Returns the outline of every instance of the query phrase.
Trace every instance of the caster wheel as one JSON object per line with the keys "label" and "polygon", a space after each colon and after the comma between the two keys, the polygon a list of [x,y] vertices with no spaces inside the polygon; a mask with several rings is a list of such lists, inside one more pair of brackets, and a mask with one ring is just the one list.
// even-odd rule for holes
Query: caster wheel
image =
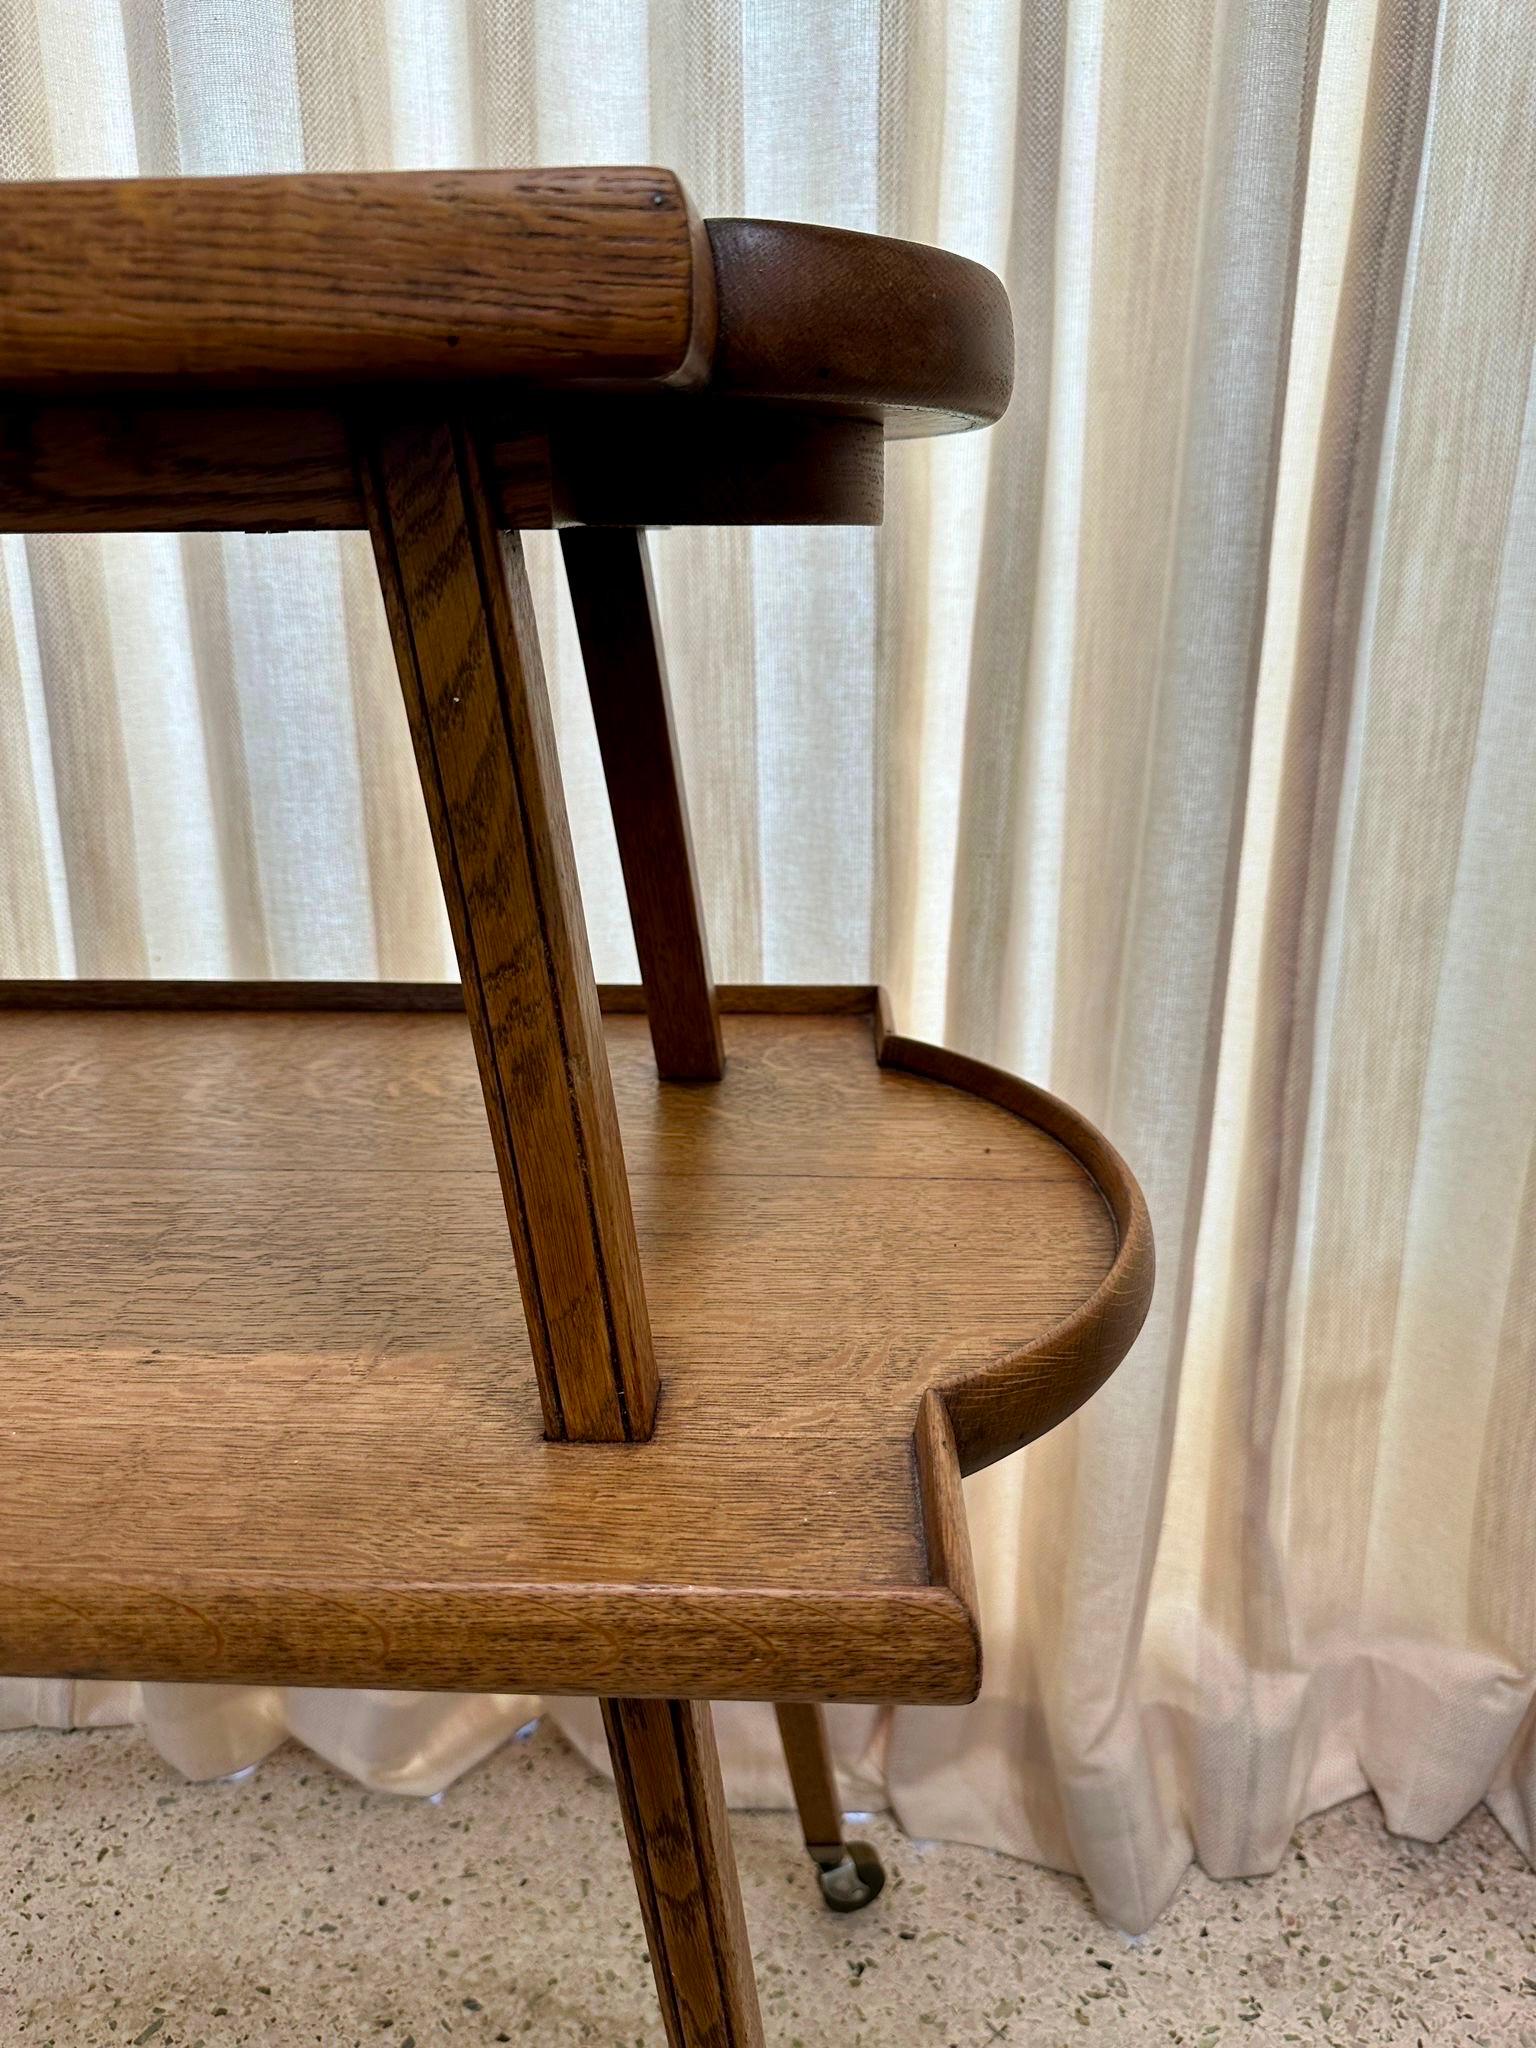
{"label": "caster wheel", "polygon": [[840,1861],[831,1867],[819,1866],[819,1878],[825,1902],[832,1911],[844,1913],[857,1911],[871,1903],[881,1892],[885,1883],[885,1873],[878,1854],[866,1843],[854,1841],[845,1844],[845,1852]]}

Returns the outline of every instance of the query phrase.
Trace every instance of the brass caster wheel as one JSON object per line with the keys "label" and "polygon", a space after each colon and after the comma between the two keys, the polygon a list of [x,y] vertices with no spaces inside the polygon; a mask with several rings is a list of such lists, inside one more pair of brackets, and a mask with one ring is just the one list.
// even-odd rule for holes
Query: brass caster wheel
{"label": "brass caster wheel", "polygon": [[858,1911],[872,1902],[884,1888],[885,1872],[877,1852],[867,1843],[852,1841],[843,1845],[843,1852],[835,1863],[822,1863],[818,1857],[818,1873],[825,1902],[832,1911],[843,1913]]}

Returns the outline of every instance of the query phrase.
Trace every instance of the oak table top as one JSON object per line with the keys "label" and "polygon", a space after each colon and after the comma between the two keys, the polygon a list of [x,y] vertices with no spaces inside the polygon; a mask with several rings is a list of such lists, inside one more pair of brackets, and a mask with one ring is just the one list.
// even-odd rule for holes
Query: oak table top
{"label": "oak table top", "polygon": [[966,1567],[943,1556],[945,1505],[920,1498],[924,1390],[975,1375],[1059,1326],[1106,1283],[1124,1235],[1085,1163],[1043,1129],[958,1087],[878,1066],[867,1015],[730,1016],[725,1079],[711,1086],[658,1084],[642,1016],[605,1020],[662,1385],[655,1437],[637,1446],[545,1443],[469,1034],[456,1014],[0,1011],[7,1172],[0,1188],[0,1348],[8,1400],[0,1454],[0,1669],[178,1678],[216,1666],[233,1679],[471,1689],[617,1690],[726,1697],[961,1698],[975,1687],[976,1647]]}

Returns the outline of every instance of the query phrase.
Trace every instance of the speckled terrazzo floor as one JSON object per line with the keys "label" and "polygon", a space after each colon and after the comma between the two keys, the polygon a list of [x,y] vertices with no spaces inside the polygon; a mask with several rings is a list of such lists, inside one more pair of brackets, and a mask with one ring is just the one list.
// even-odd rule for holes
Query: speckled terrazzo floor
{"label": "speckled terrazzo floor", "polygon": [[[462,1781],[437,1804],[370,1795],[290,1745],[240,1783],[187,1785],[130,1731],[0,1737],[0,1823],[7,1848],[0,1917],[0,2038],[21,2048],[433,2047],[433,2043],[650,2044],[662,2042],[612,1791],[545,1724]],[[1387,2043],[1426,2048],[1536,2042],[1536,1880],[1486,1812],[1435,1849],[1387,1837],[1369,1799],[1307,1823],[1275,1878],[1219,1886],[1195,1872],[1153,1934],[1133,1945],[1097,1922],[1076,1882],[974,1849],[914,1844],[878,1817],[859,1830],[878,1843],[892,1876],[885,1896],[865,1914],[837,1919],[822,1908],[787,1814],[733,1817],[770,2045],[781,2048],[1117,2044]]]}

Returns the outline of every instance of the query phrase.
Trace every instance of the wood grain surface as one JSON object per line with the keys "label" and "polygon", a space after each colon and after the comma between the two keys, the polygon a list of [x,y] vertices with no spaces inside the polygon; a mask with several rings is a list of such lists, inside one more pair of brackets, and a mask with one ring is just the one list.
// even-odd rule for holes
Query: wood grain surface
{"label": "wood grain surface", "polygon": [[166,388],[193,379],[225,387],[352,380],[595,379],[697,381],[712,356],[715,322],[713,266],[702,230],[675,175],[649,167],[0,183],[0,390]]}
{"label": "wood grain surface", "polygon": [[718,1080],[723,1062],[718,1010],[709,964],[700,894],[672,718],[659,623],[644,535],[628,530],[568,529],[561,540],[618,847],[658,1071],[664,1079]]}
{"label": "wood grain surface", "polygon": [[[812,417],[861,418],[896,436],[985,426],[1003,414],[1013,385],[1013,332],[1006,291],[987,269],[941,248],[807,224],[737,219],[700,224],[678,179],[666,170],[622,167],[0,184],[0,393],[66,398],[330,388],[326,409],[345,409],[344,387],[423,383],[507,386],[548,394],[591,385],[598,440],[614,441],[632,484],[644,471],[642,450],[623,451],[624,416],[609,409],[615,396],[673,390],[702,393],[695,441],[677,468],[708,473],[722,509],[730,504],[729,474],[775,467],[771,425],[760,432],[757,462],[709,463],[709,444],[731,434],[731,405],[776,407],[798,452],[778,470],[814,476]],[[579,497],[600,465],[581,410],[569,413],[571,490]],[[96,495],[126,512],[127,494],[103,474]],[[687,441],[688,414],[673,412],[659,431]],[[852,453],[856,439],[834,437],[823,453]]]}
{"label": "wood grain surface", "polygon": [[498,537],[476,448],[463,429],[430,422],[387,428],[363,443],[360,462],[391,631],[481,1072],[549,1437],[579,1441],[642,1440],[653,1427],[656,1375],[630,1202],[531,599],[517,536]]}
{"label": "wood grain surface", "polygon": [[[0,1018],[0,1119],[8,1165],[0,1191],[0,1353],[8,1399],[0,1455],[0,1668],[18,1672],[709,1697],[960,1700],[975,1689],[979,1666],[955,1464],[921,1405],[930,1384],[965,1416],[964,1390],[998,1371],[1027,1402],[1030,1347],[1041,1347],[1058,1405],[1064,1367],[1053,1332],[1073,1326],[1084,1387],[1110,1365],[1080,1321],[1125,1254],[1105,1193],[1063,1143],[999,1104],[874,1061],[869,1020],[855,1015],[728,1015],[726,1076],[707,1090],[657,1083],[643,1015],[611,1016],[605,1025],[663,1385],[650,1443],[585,1446],[545,1442],[466,1020],[452,1014],[115,1012],[7,1009]],[[1019,1428],[998,1396],[997,1428]]]}
{"label": "wood grain surface", "polygon": [[700,1700],[609,1699],[603,1701],[603,1717],[669,2048],[762,2048],[763,2035],[710,1709]]}
{"label": "wood grain surface", "polygon": [[[552,399],[546,414],[554,524],[599,526],[880,525],[884,506],[884,431],[878,409],[861,417],[826,408],[793,407],[779,402],[718,398],[709,392],[666,392],[638,398],[600,395]],[[515,436],[506,458],[510,489],[521,463]]]}
{"label": "wood grain surface", "polygon": [[843,1842],[842,1816],[823,1713],[819,1703],[781,1702],[776,1705],[776,1716],[803,1837],[808,1849],[830,1850]]}
{"label": "wood grain surface", "polygon": [[961,1479],[963,1471],[948,1402],[954,1387],[942,1393],[931,1385],[920,1398],[914,1442],[918,1485],[930,1576],[953,1593],[973,1629],[975,1658],[980,1662],[979,1605]]}
{"label": "wood grain surface", "polygon": [[1118,1253],[1097,1288],[1045,1335],[976,1372],[940,1376],[935,1380],[963,1473],[969,1473],[1008,1455],[1052,1429],[1086,1400],[1125,1356],[1145,1320],[1155,1281],[1155,1255],[1150,1219],[1138,1182],[1114,1147],[1071,1106],[1017,1076],[955,1052],[895,1034],[887,1000],[882,990],[877,997],[874,1032],[881,1066],[937,1080],[1008,1109],[1059,1141],[1093,1178],[1112,1214]]}

